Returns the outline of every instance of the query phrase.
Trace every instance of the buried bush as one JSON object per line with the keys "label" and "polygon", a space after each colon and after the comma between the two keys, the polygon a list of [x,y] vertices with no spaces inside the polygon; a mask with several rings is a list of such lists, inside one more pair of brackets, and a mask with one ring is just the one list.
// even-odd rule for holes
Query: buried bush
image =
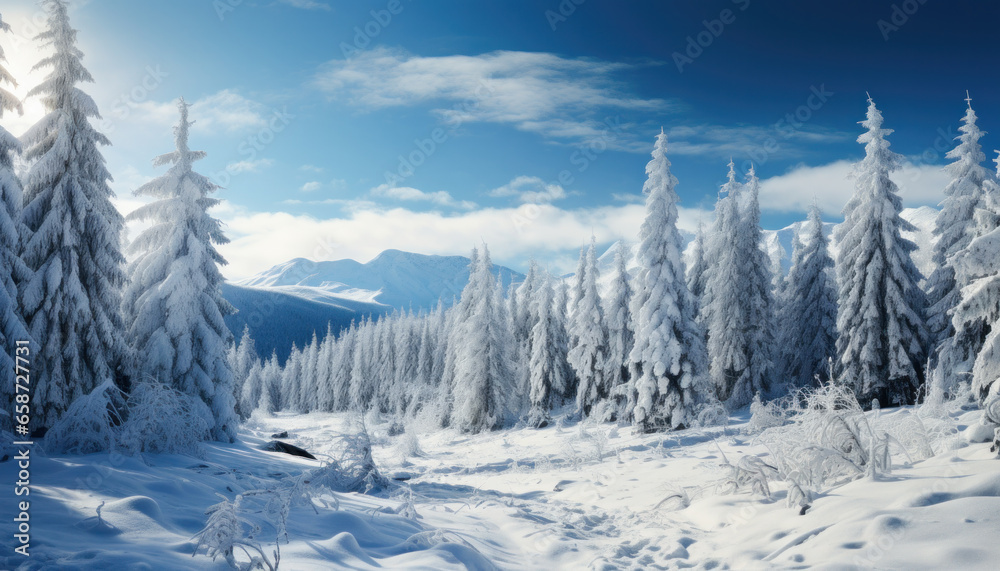
{"label": "buried bush", "polygon": [[45,447],[48,452],[55,453],[87,454],[111,450],[115,448],[118,442],[118,435],[126,408],[126,400],[124,394],[108,379],[88,394],[77,398],[62,417],[50,428],[45,437]]}

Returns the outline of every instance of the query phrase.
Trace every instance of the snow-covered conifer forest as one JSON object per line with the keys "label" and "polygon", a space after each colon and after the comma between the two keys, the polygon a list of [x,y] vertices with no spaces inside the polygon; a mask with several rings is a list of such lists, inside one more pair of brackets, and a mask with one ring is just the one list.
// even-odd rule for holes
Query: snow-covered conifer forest
{"label": "snow-covered conifer forest", "polygon": [[[39,80],[21,96],[14,91],[23,80],[0,58],[0,334],[3,509],[1,569],[768,569],[772,568],[995,569],[1000,556],[994,537],[1000,526],[1000,157],[990,162],[991,138],[977,125],[979,101],[959,86],[946,112],[960,125],[935,170],[946,180],[928,206],[904,208],[910,159],[891,148],[909,116],[881,104],[879,91],[846,93],[858,122],[838,125],[855,144],[851,177],[834,180],[847,198],[838,217],[814,202],[783,230],[765,229],[774,195],[769,161],[715,160],[704,218],[692,233],[682,173],[694,168],[692,130],[638,124],[640,151],[616,149],[627,158],[635,221],[622,236],[580,233],[572,262],[556,263],[547,250],[513,263],[503,244],[478,240],[442,256],[386,250],[369,262],[296,259],[239,281],[225,279],[232,238],[252,232],[226,218],[246,177],[212,175],[211,154],[195,148],[226,130],[209,105],[180,98],[157,108],[165,123],[143,135],[161,153],[147,157],[156,173],[128,185],[134,205],[124,213],[113,172],[105,156],[115,139],[104,125],[83,48],[94,31],[78,25],[68,0],[44,0],[30,41],[0,16],[0,48],[31,42]],[[377,186],[368,198],[391,195],[469,210],[445,191],[429,195],[404,183]],[[570,193],[550,183],[534,195],[539,213]],[[16,137],[6,128],[33,103],[45,111]],[[460,123],[493,104],[480,102],[438,114]],[[409,4],[391,3],[371,17],[383,28]],[[230,1],[215,7],[222,22],[252,8]],[[514,196],[525,181],[516,179],[490,196]],[[280,2],[322,14],[327,3]],[[555,31],[570,15],[557,10],[545,19]],[[984,115],[1000,116],[995,100],[983,100]],[[401,56],[385,50],[377,66]]]}

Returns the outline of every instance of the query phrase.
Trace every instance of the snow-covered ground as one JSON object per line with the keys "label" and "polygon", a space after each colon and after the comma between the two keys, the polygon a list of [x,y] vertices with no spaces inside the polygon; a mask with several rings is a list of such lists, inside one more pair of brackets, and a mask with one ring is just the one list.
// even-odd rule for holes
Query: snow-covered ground
{"label": "snow-covered ground", "polygon": [[[288,519],[288,543],[281,542],[281,570],[402,568],[409,569],[762,569],[766,568],[995,569],[1000,550],[995,538],[1000,525],[1000,462],[986,444],[965,445],[958,431],[977,421],[978,412],[954,411],[947,421],[936,421],[930,442],[935,454],[920,461],[896,451],[893,472],[875,480],[864,478],[821,491],[804,511],[786,506],[784,483],[770,482],[771,500],[748,492],[725,493],[726,466],[752,454],[773,462],[763,441],[747,431],[748,415],[733,417],[728,426],[643,436],[605,424],[562,422],[539,430],[518,428],[473,436],[450,431],[388,436],[388,426],[370,422],[375,458],[383,474],[397,479],[388,491],[369,496],[352,493],[320,494],[311,503],[294,504]],[[344,414],[280,415],[250,422],[236,446],[204,445],[200,455],[106,455],[32,457],[31,558],[24,558],[8,550],[0,555],[0,569],[226,569],[224,561],[193,554],[208,507],[243,491],[279,486],[320,462],[257,450],[274,432],[289,431],[287,440],[317,454],[337,457],[351,420]],[[257,536],[268,555],[274,548],[275,530],[265,523]],[[10,505],[17,466],[9,460],[0,464],[0,478],[11,484]],[[912,409],[880,411],[883,418],[915,416]],[[3,534],[12,537],[11,517],[4,516]],[[247,518],[262,521],[250,503]]]}

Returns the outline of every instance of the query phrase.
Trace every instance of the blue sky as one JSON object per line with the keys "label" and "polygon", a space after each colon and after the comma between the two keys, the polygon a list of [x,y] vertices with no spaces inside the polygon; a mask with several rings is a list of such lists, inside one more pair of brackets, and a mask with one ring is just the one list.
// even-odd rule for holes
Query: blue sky
{"label": "blue sky", "polygon": [[[743,169],[753,160],[763,181],[762,203],[764,227],[778,228],[800,219],[815,197],[829,220],[836,220],[853,187],[845,175],[863,151],[856,141],[868,91],[883,111],[894,149],[911,160],[897,177],[907,206],[938,203],[946,177],[940,170],[963,113],[968,88],[984,131],[1000,130],[1000,83],[995,72],[997,6],[992,3],[924,1],[769,2],[748,0],[649,2],[557,1],[451,1],[241,0],[149,2],[94,0],[76,3],[71,15],[95,83],[83,87],[98,101],[113,146],[105,150],[122,210],[136,207],[130,191],[159,172],[149,160],[171,148],[178,95],[194,103],[192,145],[210,154],[198,167],[225,187],[219,212],[235,241],[224,249],[230,278],[243,277],[294,257],[367,260],[385,248],[444,254],[463,253],[484,239],[498,261],[522,270],[531,256],[559,271],[571,271],[575,249],[595,233],[601,244],[636,236],[642,216],[640,193],[653,140],[662,126],[670,136],[670,155],[682,202],[682,229],[707,221],[730,156]],[[41,77],[27,71],[41,54],[29,38],[41,21],[34,1],[7,0],[2,13],[14,32],[0,36],[22,93]],[[42,112],[37,101],[28,100],[25,117],[4,116],[4,125],[18,134]],[[990,157],[1000,141],[989,134],[983,141]]]}

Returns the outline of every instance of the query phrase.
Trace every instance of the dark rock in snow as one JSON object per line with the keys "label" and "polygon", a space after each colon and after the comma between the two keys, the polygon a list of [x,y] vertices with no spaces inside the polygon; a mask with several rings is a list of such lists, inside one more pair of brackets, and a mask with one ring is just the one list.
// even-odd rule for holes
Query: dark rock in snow
{"label": "dark rock in snow", "polygon": [[287,431],[283,431],[281,432],[270,435],[272,436],[270,437],[276,439],[281,438],[288,438],[288,435],[289,436]]}
{"label": "dark rock in snow", "polygon": [[262,446],[262,450],[268,451],[279,452],[315,460],[317,459],[312,454],[305,450],[296,446],[283,442],[274,440]]}

